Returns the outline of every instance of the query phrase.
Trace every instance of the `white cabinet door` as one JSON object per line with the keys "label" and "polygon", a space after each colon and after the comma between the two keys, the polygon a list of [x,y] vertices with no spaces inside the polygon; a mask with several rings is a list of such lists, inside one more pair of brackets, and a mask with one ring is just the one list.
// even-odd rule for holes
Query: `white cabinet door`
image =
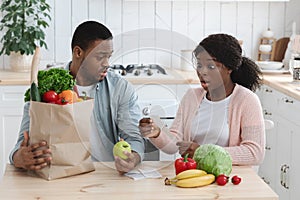
{"label": "white cabinet door", "polygon": [[300,173],[300,155],[299,157],[300,147],[299,143],[300,141],[300,127],[298,124],[293,130],[291,134],[291,141],[292,141],[291,145],[292,153],[291,151],[292,156],[291,163],[290,161],[291,168],[289,172],[291,175],[289,180],[290,182],[290,199],[293,200],[299,199],[300,195],[300,189],[299,191],[300,185],[299,181]]}
{"label": "white cabinet door", "polygon": [[[277,148],[276,144],[277,136],[277,123],[275,123],[274,124],[274,128],[270,130],[266,130],[266,138],[265,153],[265,157],[263,163],[260,165],[258,173],[265,182],[270,185],[271,188],[275,188],[276,177],[274,175],[277,169],[276,168],[276,156]],[[268,117],[267,115],[266,119],[270,119],[274,122],[277,120],[273,117]]]}
{"label": "white cabinet door", "polygon": [[23,113],[24,99],[24,95],[25,91],[30,87],[28,86],[0,86],[0,181],[5,170],[5,166],[8,162],[8,157],[10,152],[15,144],[17,140],[20,125]]}
{"label": "white cabinet door", "polygon": [[278,164],[280,168],[280,172],[282,180],[280,179],[277,185],[278,190],[277,191],[281,199],[292,199],[290,200],[298,199],[300,195],[299,189],[300,185],[298,178],[300,174],[299,172],[300,166],[300,161],[298,153],[300,149],[299,145],[300,133],[300,117],[299,113],[300,109],[300,101],[290,97],[282,94],[278,101],[278,115],[280,116],[280,120],[278,120],[278,125],[280,126],[278,129],[278,138],[277,142],[278,148]]}
{"label": "white cabinet door", "polygon": [[274,122],[274,128],[270,129],[271,130],[266,130],[266,134],[265,157],[263,163],[260,165],[258,173],[265,182],[270,185],[270,187],[274,189],[275,187],[276,178],[274,175],[276,171],[276,153],[277,149],[276,147],[277,131],[276,116],[275,118],[276,113],[275,110],[277,107],[278,100],[277,102],[278,95],[279,94],[275,93],[275,90],[266,86],[262,86],[256,93],[260,99],[263,109],[264,118],[270,120]]}
{"label": "white cabinet door", "polygon": [[288,200],[290,199],[290,188],[295,186],[290,185],[290,179],[293,175],[290,173],[292,168],[290,163],[291,163],[292,150],[291,147],[291,138],[293,130],[293,124],[281,117],[279,117],[277,123],[277,151],[276,174],[276,186],[275,186],[277,194],[279,195],[279,199]]}
{"label": "white cabinet door", "polygon": [[9,155],[17,140],[20,125],[22,117],[22,108],[0,108],[1,109],[0,118],[0,128],[1,126],[0,135],[1,148],[0,151],[0,164],[1,162],[0,171],[0,181],[2,177],[5,170],[5,167],[9,160]]}

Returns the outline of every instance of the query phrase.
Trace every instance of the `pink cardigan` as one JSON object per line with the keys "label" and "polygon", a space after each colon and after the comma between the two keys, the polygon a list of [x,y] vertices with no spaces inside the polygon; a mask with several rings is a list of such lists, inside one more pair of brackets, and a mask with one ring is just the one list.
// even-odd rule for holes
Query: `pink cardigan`
{"label": "pink cardigan", "polygon": [[[229,138],[229,147],[223,147],[230,153],[234,165],[257,165],[263,161],[265,150],[265,136],[264,119],[260,102],[256,94],[244,87],[236,84],[230,99],[228,116],[230,133]],[[178,141],[190,141],[191,127],[191,123],[206,92],[203,88],[193,88],[188,90],[181,101],[174,121],[169,130],[162,129],[161,134],[156,138],[152,138],[151,142],[158,148],[169,154],[174,154],[179,150],[175,143]]]}

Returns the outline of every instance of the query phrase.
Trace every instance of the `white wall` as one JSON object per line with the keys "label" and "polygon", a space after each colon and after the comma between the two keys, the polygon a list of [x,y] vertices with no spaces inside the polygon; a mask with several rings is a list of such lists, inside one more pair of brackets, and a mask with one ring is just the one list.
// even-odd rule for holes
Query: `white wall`
{"label": "white wall", "polygon": [[[181,49],[193,49],[198,42],[209,34],[213,33],[222,32],[229,33],[244,41],[244,48],[246,55],[254,59],[257,58],[258,39],[263,31],[270,27],[275,33],[276,38],[290,36],[291,32],[291,24],[294,19],[297,23],[297,29],[299,34],[300,26],[300,0],[291,0],[288,2],[215,2],[188,0],[175,1],[159,0],[153,1],[149,0],[145,1],[123,0],[46,0],[52,7],[51,15],[52,20],[46,34],[47,38],[48,50],[43,50],[42,60],[40,68],[44,68],[47,63],[58,62],[66,62],[70,60],[71,56],[71,52],[70,43],[72,34],[75,28],[79,23],[88,19],[96,20],[105,23],[111,30],[115,38],[115,54],[112,60],[115,63],[123,64],[136,63],[158,63],[164,66],[179,68],[180,62],[179,54]],[[8,69],[8,56],[0,56],[0,68]]]}

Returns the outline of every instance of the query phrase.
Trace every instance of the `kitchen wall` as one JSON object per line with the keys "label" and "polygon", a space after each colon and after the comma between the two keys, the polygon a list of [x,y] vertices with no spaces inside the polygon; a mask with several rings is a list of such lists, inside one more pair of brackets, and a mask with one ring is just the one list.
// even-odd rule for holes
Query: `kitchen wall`
{"label": "kitchen wall", "polygon": [[[291,35],[292,25],[293,20],[297,22],[297,31],[299,34],[300,26],[300,0],[291,0],[288,2],[225,2],[190,0],[175,0],[171,1],[165,0],[148,1],[121,0],[46,0],[52,6],[50,27],[46,31],[47,36],[48,50],[43,50],[42,60],[40,68],[44,68],[47,63],[58,62],[68,62],[71,58],[71,52],[70,43],[72,34],[76,26],[83,21],[90,19],[102,22],[110,28],[115,38],[114,40],[115,52],[111,62],[125,65],[131,63],[158,63],[166,67],[180,68],[180,50],[187,49],[193,49],[198,42],[206,36],[212,33],[222,32],[231,34],[243,41],[244,52],[246,56],[256,59],[259,39],[261,33],[269,27],[275,33],[275,37],[278,38]],[[0,56],[0,69],[8,69],[8,56]]]}

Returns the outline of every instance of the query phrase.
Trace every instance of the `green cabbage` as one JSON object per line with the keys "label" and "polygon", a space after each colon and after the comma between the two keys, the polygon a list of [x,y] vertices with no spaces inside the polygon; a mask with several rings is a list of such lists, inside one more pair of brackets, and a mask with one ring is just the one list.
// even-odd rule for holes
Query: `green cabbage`
{"label": "green cabbage", "polygon": [[193,158],[197,163],[197,168],[205,171],[208,173],[214,174],[216,176],[223,174],[229,176],[232,170],[232,160],[230,155],[225,149],[220,146],[212,144],[203,144],[205,145],[201,145],[195,150]]}

